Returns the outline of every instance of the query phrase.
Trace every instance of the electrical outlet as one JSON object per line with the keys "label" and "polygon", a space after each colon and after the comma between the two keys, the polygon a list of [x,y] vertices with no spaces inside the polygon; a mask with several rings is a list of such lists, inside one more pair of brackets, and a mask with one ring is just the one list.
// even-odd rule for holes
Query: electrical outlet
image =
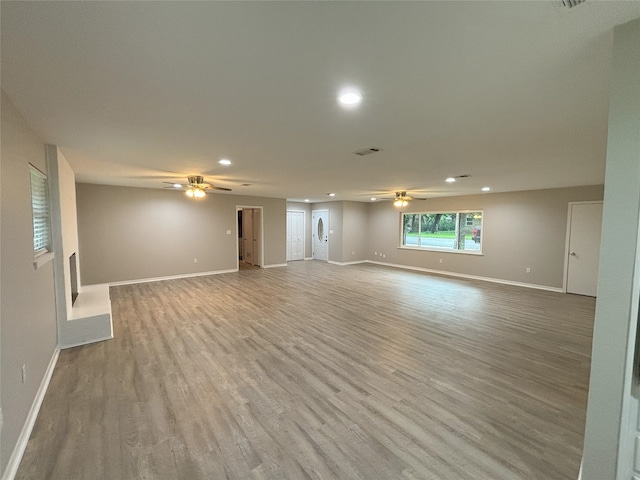
{"label": "electrical outlet", "polygon": [[23,364],[22,367],[22,382],[23,384],[26,383],[26,371],[27,369],[26,364]]}
{"label": "electrical outlet", "polygon": [[386,255],[384,254],[381,255],[383,256],[381,257],[386,258]]}
{"label": "electrical outlet", "polygon": [[525,272],[525,273],[529,274],[531,273],[531,269],[530,267],[526,267]]}
{"label": "electrical outlet", "polygon": [[376,252],[375,250],[374,255],[377,256],[378,254],[377,250]]}
{"label": "electrical outlet", "polygon": [[443,263],[443,259],[441,257],[439,260],[440,265],[441,264]]}
{"label": "electrical outlet", "polygon": [[231,230],[226,230],[226,234],[229,235],[231,235],[232,231],[231,233]]}
{"label": "electrical outlet", "polygon": [[193,261],[194,264],[197,264],[198,263],[198,259],[196,258],[194,258]]}
{"label": "electrical outlet", "polygon": [[355,255],[355,251],[353,249],[352,251],[352,255]]}

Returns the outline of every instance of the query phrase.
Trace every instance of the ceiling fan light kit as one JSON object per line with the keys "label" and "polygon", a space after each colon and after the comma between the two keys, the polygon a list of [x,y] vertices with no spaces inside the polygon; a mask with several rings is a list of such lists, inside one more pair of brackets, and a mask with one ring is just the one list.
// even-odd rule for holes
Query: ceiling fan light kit
{"label": "ceiling fan light kit", "polygon": [[173,186],[164,188],[186,188],[185,195],[190,198],[200,199],[206,197],[208,188],[209,189],[227,191],[231,191],[231,189],[223,187],[219,187],[209,183],[204,182],[204,178],[199,175],[192,175],[187,177],[188,183],[186,184],[182,184],[170,182],[163,182]]}

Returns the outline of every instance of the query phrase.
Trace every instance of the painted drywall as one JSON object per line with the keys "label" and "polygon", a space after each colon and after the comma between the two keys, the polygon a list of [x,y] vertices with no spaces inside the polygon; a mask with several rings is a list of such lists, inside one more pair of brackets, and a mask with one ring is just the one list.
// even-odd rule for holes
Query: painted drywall
{"label": "painted drywall", "polygon": [[[567,225],[568,203],[572,201],[603,200],[603,186],[581,187],[439,198],[410,203],[406,208],[398,209],[390,202],[382,202],[369,205],[368,233],[368,260],[491,278],[557,288],[563,287],[565,245]],[[483,230],[482,255],[475,255],[450,252],[413,250],[400,248],[400,212],[442,212],[457,210],[483,210]],[[527,267],[531,268],[531,274],[524,273]]]}
{"label": "painted drywall", "polygon": [[303,211],[305,214],[305,252],[304,254],[306,260],[312,257],[312,245],[311,241],[312,229],[311,204],[307,203],[299,202],[291,202],[287,201],[287,211]]}
{"label": "painted drywall", "polygon": [[632,315],[634,295],[632,288],[637,258],[640,204],[640,60],[640,19],[614,28],[612,72],[604,200],[603,229],[598,284],[598,298],[594,328],[591,373],[584,450],[582,480],[627,479],[632,477],[636,430],[637,404],[631,393],[632,382],[635,339],[637,328],[637,311]]}
{"label": "painted drywall", "polygon": [[[4,422],[0,440],[1,462],[0,469],[4,472],[56,347],[57,341],[53,267],[53,262],[49,262],[36,270],[33,264],[33,233],[31,207],[29,163],[46,173],[45,144],[33,131],[3,90],[1,96],[1,202],[1,264],[0,281],[2,293],[1,314],[2,322],[0,391]],[[22,365],[26,365],[26,382],[22,383]]]}
{"label": "painted drywall", "polygon": [[[52,238],[60,244],[57,249],[61,253],[55,261],[56,274],[59,278],[61,288],[57,289],[58,317],[61,321],[66,321],[72,308],[71,289],[71,279],[69,257],[76,252],[76,269],[79,273],[80,256],[78,249],[77,215],[76,202],[75,174],[68,162],[58,147],[51,145],[47,145],[47,152],[52,202]],[[78,274],[78,285],[81,285],[81,278]]]}
{"label": "painted drywall", "polygon": [[263,206],[264,246],[264,266],[286,264],[286,200],[279,199],[223,194],[211,194],[200,200],[190,199],[180,192],[170,190],[120,187],[78,183],[76,189],[81,276],[84,284],[105,283],[237,269],[237,217],[236,206]]}
{"label": "painted drywall", "polygon": [[367,236],[368,214],[368,203],[345,201],[343,204],[343,235],[342,262],[352,262],[365,261],[367,258],[368,241]]}

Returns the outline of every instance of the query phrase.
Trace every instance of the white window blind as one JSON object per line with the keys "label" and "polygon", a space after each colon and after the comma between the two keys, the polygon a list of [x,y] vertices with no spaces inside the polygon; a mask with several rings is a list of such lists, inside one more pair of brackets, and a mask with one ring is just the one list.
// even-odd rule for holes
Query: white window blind
{"label": "white window blind", "polygon": [[33,228],[34,254],[38,255],[49,251],[49,242],[50,220],[48,196],[48,184],[46,175],[41,172],[31,165],[30,166],[31,189]]}

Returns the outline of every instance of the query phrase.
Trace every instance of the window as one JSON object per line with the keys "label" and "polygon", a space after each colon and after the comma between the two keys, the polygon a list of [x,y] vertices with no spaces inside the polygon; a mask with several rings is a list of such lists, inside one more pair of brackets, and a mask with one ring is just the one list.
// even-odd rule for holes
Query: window
{"label": "window", "polygon": [[471,252],[481,252],[482,222],[483,215],[481,211],[457,211],[459,212],[417,213],[403,213],[401,222],[402,228],[402,247],[435,250],[447,250]]}
{"label": "window", "polygon": [[37,256],[46,253],[50,250],[50,220],[48,196],[48,184],[46,175],[31,165],[30,166],[31,190],[33,230],[34,255]]}

